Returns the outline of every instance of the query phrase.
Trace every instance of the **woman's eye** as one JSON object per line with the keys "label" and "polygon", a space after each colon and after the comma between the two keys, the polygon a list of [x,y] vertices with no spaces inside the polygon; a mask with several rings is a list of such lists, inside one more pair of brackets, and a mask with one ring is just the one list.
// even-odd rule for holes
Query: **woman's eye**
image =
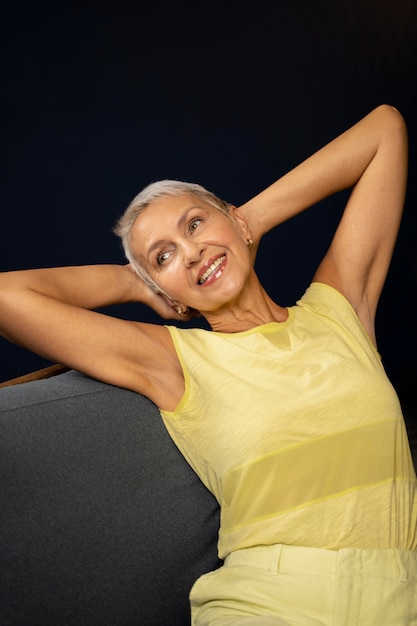
{"label": "woman's eye", "polygon": [[195,231],[201,222],[202,221],[201,218],[195,218],[191,220],[189,224],[189,228],[190,232],[191,232]]}
{"label": "woman's eye", "polygon": [[169,256],[169,252],[165,251],[163,251],[157,255],[157,264],[160,265],[164,265],[164,263],[168,260]]}

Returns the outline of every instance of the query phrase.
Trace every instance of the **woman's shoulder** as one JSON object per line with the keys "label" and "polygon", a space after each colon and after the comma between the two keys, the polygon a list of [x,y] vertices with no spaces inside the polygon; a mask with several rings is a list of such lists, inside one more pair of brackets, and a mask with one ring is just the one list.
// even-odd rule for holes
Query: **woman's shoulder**
{"label": "woman's shoulder", "polygon": [[334,309],[335,313],[340,312],[349,313],[357,317],[355,312],[352,306],[344,295],[337,289],[328,284],[321,282],[313,281],[306,290],[300,299],[296,301],[296,306],[303,307],[318,311],[322,310],[324,311]]}
{"label": "woman's shoulder", "polygon": [[373,353],[377,353],[374,341],[363,324],[358,315],[349,301],[339,290],[332,286],[325,283],[313,281],[303,295],[297,302],[294,309],[298,311],[300,316],[308,316],[312,319],[319,319],[323,321],[328,325],[330,324],[334,329],[343,327],[347,333],[358,341],[364,346],[366,345]]}

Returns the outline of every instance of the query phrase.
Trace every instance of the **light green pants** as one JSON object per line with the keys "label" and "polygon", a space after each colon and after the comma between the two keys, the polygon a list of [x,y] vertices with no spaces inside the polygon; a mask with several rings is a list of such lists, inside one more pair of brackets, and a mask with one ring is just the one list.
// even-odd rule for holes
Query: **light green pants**
{"label": "light green pants", "polygon": [[237,551],[226,558],[224,566],[199,578],[193,587],[190,597],[193,626],[239,626],[375,626],[417,626],[417,552],[394,550],[364,550],[346,549],[335,551],[310,548],[275,545],[250,548]]}

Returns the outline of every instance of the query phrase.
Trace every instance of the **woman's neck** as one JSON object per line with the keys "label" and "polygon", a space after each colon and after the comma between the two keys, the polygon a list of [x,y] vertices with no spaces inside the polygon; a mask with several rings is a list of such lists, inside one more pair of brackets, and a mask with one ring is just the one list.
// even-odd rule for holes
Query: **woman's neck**
{"label": "woman's neck", "polygon": [[202,312],[213,331],[229,333],[241,332],[271,322],[277,322],[281,323],[286,321],[288,317],[288,309],[275,303],[269,296],[261,285],[257,279],[257,284],[244,294],[242,294],[238,301],[229,304],[214,312]]}

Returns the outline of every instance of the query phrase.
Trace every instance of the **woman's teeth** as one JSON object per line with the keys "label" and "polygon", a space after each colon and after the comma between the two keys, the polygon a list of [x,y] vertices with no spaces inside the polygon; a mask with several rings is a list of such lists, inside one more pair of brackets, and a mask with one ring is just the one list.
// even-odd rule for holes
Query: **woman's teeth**
{"label": "woman's teeth", "polygon": [[212,264],[210,266],[202,275],[199,279],[198,282],[199,284],[203,284],[209,277],[219,266],[224,260],[225,259],[225,255],[224,255],[220,257]]}

